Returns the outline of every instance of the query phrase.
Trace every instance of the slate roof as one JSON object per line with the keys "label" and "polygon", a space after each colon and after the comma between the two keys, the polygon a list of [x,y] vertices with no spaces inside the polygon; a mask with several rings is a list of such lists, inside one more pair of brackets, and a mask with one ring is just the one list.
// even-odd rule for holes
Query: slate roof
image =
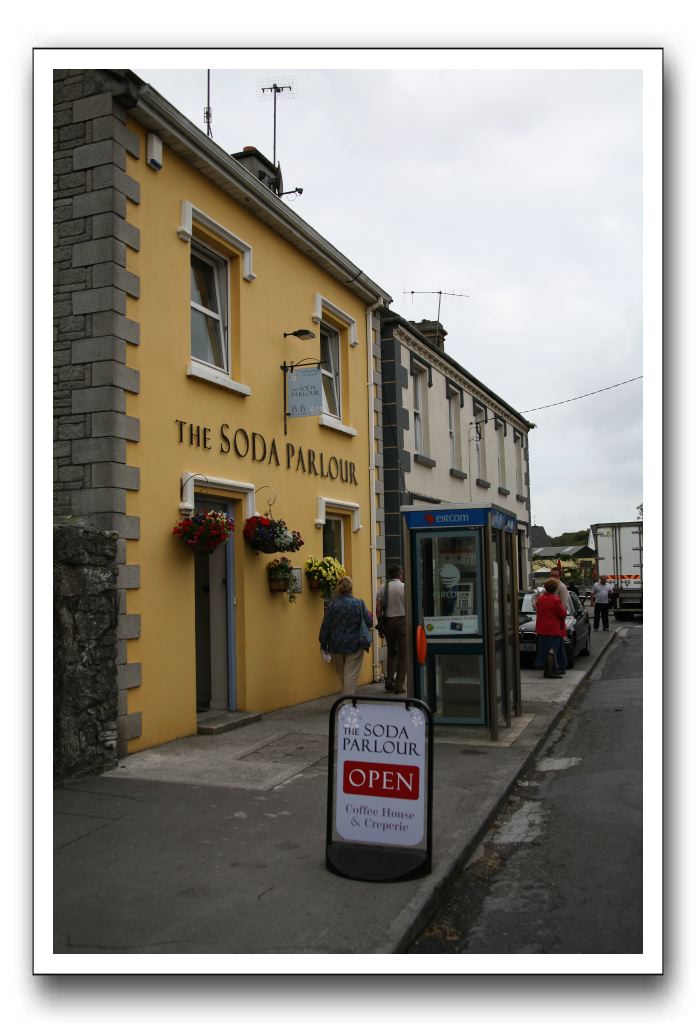
{"label": "slate roof", "polygon": [[584,545],[578,546],[569,546],[565,547],[551,546],[532,549],[532,553],[533,559],[570,558],[587,558],[594,557],[596,553],[592,548]]}

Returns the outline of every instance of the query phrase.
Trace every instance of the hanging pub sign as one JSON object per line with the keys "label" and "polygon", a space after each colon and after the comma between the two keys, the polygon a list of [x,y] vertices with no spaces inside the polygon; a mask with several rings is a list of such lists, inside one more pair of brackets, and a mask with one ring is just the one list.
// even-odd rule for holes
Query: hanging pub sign
{"label": "hanging pub sign", "polygon": [[323,410],[321,370],[319,366],[307,366],[309,367],[294,368],[288,374],[288,417],[299,417],[321,415]]}
{"label": "hanging pub sign", "polygon": [[431,867],[432,814],[432,715],[427,705],[418,700],[354,696],[339,698],[333,705],[330,718],[326,856],[326,866],[334,873],[354,879],[369,881],[400,881],[429,874]]}

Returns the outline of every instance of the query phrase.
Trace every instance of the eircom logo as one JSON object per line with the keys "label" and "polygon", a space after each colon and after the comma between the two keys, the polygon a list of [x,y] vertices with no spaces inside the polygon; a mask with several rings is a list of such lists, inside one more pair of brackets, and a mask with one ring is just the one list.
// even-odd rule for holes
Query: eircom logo
{"label": "eircom logo", "polygon": [[420,770],[418,766],[373,763],[361,761],[346,761],[343,766],[343,793],[350,794],[413,800],[419,799],[419,786]]}

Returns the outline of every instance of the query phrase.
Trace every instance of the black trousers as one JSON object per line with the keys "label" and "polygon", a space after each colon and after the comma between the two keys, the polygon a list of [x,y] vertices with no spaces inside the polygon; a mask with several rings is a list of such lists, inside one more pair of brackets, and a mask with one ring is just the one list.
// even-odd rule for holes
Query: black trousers
{"label": "black trousers", "polygon": [[599,625],[600,615],[601,615],[602,624],[604,629],[609,629],[608,613],[609,607],[608,603],[602,603],[596,602],[594,606],[594,629],[597,630]]}

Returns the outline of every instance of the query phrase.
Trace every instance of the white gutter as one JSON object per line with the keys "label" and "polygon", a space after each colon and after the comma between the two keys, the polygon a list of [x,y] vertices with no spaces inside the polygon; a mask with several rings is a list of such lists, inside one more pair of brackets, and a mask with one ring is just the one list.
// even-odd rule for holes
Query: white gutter
{"label": "white gutter", "polygon": [[[373,312],[384,304],[381,296],[374,304],[366,309],[366,318],[368,371],[367,382],[368,391],[369,445],[369,490],[370,512],[370,551],[372,610],[376,608],[377,582],[377,545],[376,496],[376,472],[375,451],[376,447],[375,428],[374,375]],[[372,677],[375,682],[379,676],[379,657],[377,637],[375,632],[372,645]]]}

